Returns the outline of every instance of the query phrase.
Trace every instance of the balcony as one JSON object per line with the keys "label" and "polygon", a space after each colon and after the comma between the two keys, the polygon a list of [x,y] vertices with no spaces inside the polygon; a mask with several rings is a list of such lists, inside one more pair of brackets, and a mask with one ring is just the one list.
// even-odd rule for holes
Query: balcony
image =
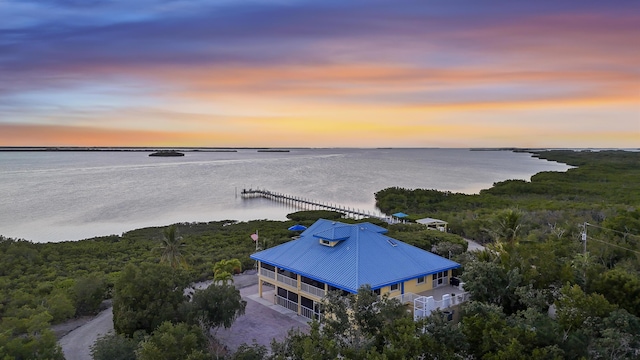
{"label": "balcony", "polygon": [[321,298],[325,296],[325,290],[303,282],[301,284],[301,291]]}
{"label": "balcony", "polygon": [[311,320],[315,319],[321,321],[322,319],[322,314],[318,313],[319,312],[314,312],[314,310],[308,308],[303,306],[301,306],[301,315]]}
{"label": "balcony", "polygon": [[414,304],[414,319],[416,320],[431,315],[431,313],[437,310],[445,310],[469,300],[469,293],[463,293],[461,294],[444,294],[441,300],[435,300],[433,296],[425,297],[423,296],[415,299]]}
{"label": "balcony", "polygon": [[397,299],[403,304],[413,307],[414,318],[418,319],[422,317],[428,316],[434,311],[439,309],[444,310],[463,303],[469,300],[470,297],[468,292],[465,292],[462,288],[463,283],[461,286],[453,286],[449,285],[443,286],[430,290],[416,294],[412,293],[405,293],[391,298],[393,299]]}
{"label": "balcony", "polygon": [[415,299],[421,296],[421,295],[416,294],[412,293],[404,293],[406,294],[402,294],[389,298],[392,299],[396,299],[401,302],[399,303],[406,304],[413,304]]}
{"label": "balcony", "polygon": [[277,304],[297,313],[298,311],[298,305],[297,303],[282,297],[276,294],[277,295],[274,295]]}
{"label": "balcony", "polygon": [[294,279],[282,274],[277,274],[277,281],[281,283],[285,284],[294,288],[297,288],[298,284],[298,280],[296,279]]}
{"label": "balcony", "polygon": [[273,279],[275,280],[276,276],[275,277],[275,272],[264,268],[260,268],[260,275],[261,275],[268,278]]}
{"label": "balcony", "polygon": [[297,288],[298,280],[279,273],[274,272],[274,271],[263,268],[260,268],[260,275],[270,279],[276,280],[281,283],[285,284],[294,288]]}

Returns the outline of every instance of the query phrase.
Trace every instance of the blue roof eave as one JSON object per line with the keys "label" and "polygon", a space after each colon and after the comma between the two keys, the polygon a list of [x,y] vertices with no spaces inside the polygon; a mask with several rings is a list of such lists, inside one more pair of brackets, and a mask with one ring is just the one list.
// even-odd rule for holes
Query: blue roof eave
{"label": "blue roof eave", "polygon": [[[333,287],[356,294],[358,289],[353,289],[343,285],[337,284],[304,272],[282,265],[273,262],[265,261],[250,255],[250,258],[278,268],[293,272],[300,275],[307,277],[307,278],[325,283]],[[424,276],[431,275],[442,271],[455,269],[461,267],[460,263],[456,265],[445,267],[432,271],[426,273],[422,273],[417,275],[413,275],[408,277],[381,284],[374,285],[370,284],[373,291],[384,287],[414,279]],[[360,284],[358,287],[362,286],[367,284]]]}
{"label": "blue roof eave", "polygon": [[383,287],[403,282],[410,280],[419,278],[419,277],[431,275],[440,272],[447,270],[451,270],[454,269],[462,267],[460,266],[462,265],[458,264],[454,266],[444,267],[434,271],[430,271],[430,272],[417,275],[413,275],[409,277],[403,278],[389,282],[377,285],[371,288],[374,290],[379,289]]}
{"label": "blue roof eave", "polygon": [[278,268],[293,272],[300,275],[304,276],[310,279],[325,283],[333,287],[355,294],[357,293],[357,289],[352,289],[346,286],[338,284],[325,280],[304,272],[299,272],[301,271],[293,269],[285,266],[270,262],[261,260],[250,255],[250,258]]}

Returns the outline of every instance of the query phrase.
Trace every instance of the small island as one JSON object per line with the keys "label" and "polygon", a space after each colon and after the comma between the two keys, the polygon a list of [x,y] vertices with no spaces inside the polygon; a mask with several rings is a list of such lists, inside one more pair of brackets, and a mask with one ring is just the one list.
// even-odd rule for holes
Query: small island
{"label": "small island", "polygon": [[156,157],[178,157],[183,156],[186,154],[177,151],[175,150],[160,150],[149,154],[149,156]]}

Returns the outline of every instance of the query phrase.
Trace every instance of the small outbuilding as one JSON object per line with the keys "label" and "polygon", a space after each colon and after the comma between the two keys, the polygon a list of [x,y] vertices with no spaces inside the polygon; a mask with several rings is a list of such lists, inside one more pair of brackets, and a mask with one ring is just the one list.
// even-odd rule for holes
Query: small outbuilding
{"label": "small outbuilding", "polygon": [[403,219],[408,217],[409,215],[405,213],[401,212],[398,212],[391,215],[397,218]]}
{"label": "small outbuilding", "polygon": [[422,218],[424,219],[419,219],[415,221],[418,223],[427,226],[427,228],[444,232],[447,232],[447,227],[448,223],[445,221],[437,219],[431,218]]}

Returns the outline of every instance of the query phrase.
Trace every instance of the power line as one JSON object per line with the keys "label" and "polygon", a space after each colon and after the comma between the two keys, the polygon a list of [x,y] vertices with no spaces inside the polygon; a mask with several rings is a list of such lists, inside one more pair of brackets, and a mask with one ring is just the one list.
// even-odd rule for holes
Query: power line
{"label": "power line", "polygon": [[[585,229],[584,230],[583,236],[586,236],[586,230],[587,226],[589,226],[603,230],[605,230],[620,234],[621,234],[625,237],[625,241],[640,241],[640,237],[640,235],[630,234],[632,233],[620,231],[613,229],[603,227],[585,222],[584,225]],[[633,239],[629,237],[638,237],[639,239],[639,240]],[[585,243],[585,252],[586,250],[586,241]],[[609,244],[611,243],[606,242],[605,243]],[[612,244],[610,245],[617,246]],[[600,241],[603,242],[605,241]],[[634,250],[629,250],[632,251]]]}
{"label": "power line", "polygon": [[591,240],[599,242],[612,246],[620,248],[640,255],[640,251],[638,251],[627,248],[614,244],[601,240],[593,238],[594,237],[588,236],[589,240]]}
{"label": "power line", "polygon": [[640,235],[638,235],[627,232],[620,231],[608,228],[603,227],[601,226],[595,225],[588,223],[583,223],[587,226],[592,226],[590,227],[598,228],[603,230],[607,230],[613,232],[628,236],[636,237],[640,238]]}

